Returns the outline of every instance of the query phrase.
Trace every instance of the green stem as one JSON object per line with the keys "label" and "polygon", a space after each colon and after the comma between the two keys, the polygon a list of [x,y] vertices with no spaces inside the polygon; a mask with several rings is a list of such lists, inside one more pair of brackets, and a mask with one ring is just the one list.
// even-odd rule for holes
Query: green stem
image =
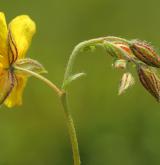
{"label": "green stem", "polygon": [[119,41],[124,43],[129,44],[128,40],[118,37],[112,36],[106,36],[108,37],[104,37],[106,41]]}
{"label": "green stem", "polygon": [[72,149],[74,160],[74,165],[80,165],[80,157],[78,143],[76,134],[76,130],[75,129],[73,120],[70,112],[68,108],[67,96],[65,92],[61,95],[61,100],[64,110],[67,123],[69,133],[70,137],[70,140],[72,145]]}
{"label": "green stem", "polygon": [[68,109],[67,99],[66,94],[63,90],[60,89],[54,84],[49,80],[41,75],[34,72],[20,67],[14,66],[14,67],[17,71],[21,71],[25,73],[33,76],[44,82],[46,84],[52,89],[54,90],[59,97],[61,101],[63,108],[66,120],[68,131],[70,137],[72,148],[74,163],[74,165],[80,165],[80,157],[79,153],[78,144],[76,133],[73,120],[71,115]]}
{"label": "green stem", "polygon": [[16,71],[21,71],[25,73],[33,76],[42,81],[46,84],[52,89],[55,91],[58,96],[61,96],[62,92],[63,93],[56,85],[46,78],[41,75],[37,73],[23,68],[16,66],[14,66],[14,69],[18,70]]}
{"label": "green stem", "polygon": [[[119,38],[110,36],[108,37],[104,37],[88,40],[80,43],[75,47],[70,56],[69,59],[66,69],[64,77],[64,80],[62,85],[62,89],[65,91],[65,82],[67,81],[72,74],[73,64],[74,66],[75,60],[80,51],[83,51],[84,48],[91,46],[95,46],[99,44],[102,44],[108,40],[119,40],[124,42],[128,42],[127,41],[121,38]],[[80,157],[79,152],[78,143],[76,135],[76,133],[73,121],[70,113],[68,109],[68,106],[66,92],[65,92],[61,95],[61,100],[64,110],[68,127],[70,138],[72,144],[72,148],[74,159],[74,165],[80,165]]]}
{"label": "green stem", "polygon": [[63,80],[62,89],[64,86],[64,84],[67,79],[68,81],[68,79],[70,76],[72,72],[73,66],[76,58],[80,51],[84,49],[86,47],[100,43],[101,43],[103,42],[105,38],[103,37],[101,38],[93,39],[82,42],[77,45],[72,52],[69,58],[69,59],[66,69],[64,77],[64,82]]}

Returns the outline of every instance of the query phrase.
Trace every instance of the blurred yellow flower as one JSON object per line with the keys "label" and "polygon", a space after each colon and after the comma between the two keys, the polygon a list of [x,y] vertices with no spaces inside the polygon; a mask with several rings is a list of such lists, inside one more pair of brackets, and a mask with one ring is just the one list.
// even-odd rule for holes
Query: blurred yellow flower
{"label": "blurred yellow flower", "polygon": [[23,59],[24,58],[27,51],[31,42],[33,36],[36,30],[36,26],[34,22],[30,19],[30,17],[26,15],[22,15],[18,16],[11,21],[8,26],[7,28],[7,26],[4,13],[0,12],[0,104],[4,103],[7,107],[11,107],[22,104],[22,95],[27,79],[27,75],[23,74],[20,72],[15,72],[14,68],[14,64],[19,60]]}

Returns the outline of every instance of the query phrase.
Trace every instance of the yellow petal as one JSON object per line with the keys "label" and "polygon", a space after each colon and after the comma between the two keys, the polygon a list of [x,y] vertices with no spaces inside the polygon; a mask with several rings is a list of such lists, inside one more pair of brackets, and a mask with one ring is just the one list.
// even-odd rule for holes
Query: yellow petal
{"label": "yellow petal", "polygon": [[25,15],[20,15],[22,16],[18,16],[11,21],[9,25],[9,28],[11,32],[11,35],[18,51],[18,58],[24,58],[25,55],[27,50],[28,50],[30,44],[33,36],[36,30],[36,26],[34,22],[34,21],[31,20],[29,16]]}
{"label": "yellow petal", "polygon": [[0,12],[0,53],[1,57],[4,57],[0,59],[1,63],[3,60],[3,64],[4,62],[6,66],[8,63],[8,56],[7,58],[8,54],[8,50],[7,37],[8,33],[6,21],[4,13]]}
{"label": "yellow petal", "polygon": [[22,97],[25,86],[27,81],[27,77],[25,76],[19,75],[15,75],[16,77],[16,82],[14,87],[12,91],[8,97],[5,101],[4,104],[8,107],[10,108],[14,106],[18,106],[22,104]]}
{"label": "yellow petal", "polygon": [[0,72],[0,103],[1,105],[4,101],[9,95],[13,88],[14,84],[14,79],[15,81],[14,77],[9,71],[1,69]]}

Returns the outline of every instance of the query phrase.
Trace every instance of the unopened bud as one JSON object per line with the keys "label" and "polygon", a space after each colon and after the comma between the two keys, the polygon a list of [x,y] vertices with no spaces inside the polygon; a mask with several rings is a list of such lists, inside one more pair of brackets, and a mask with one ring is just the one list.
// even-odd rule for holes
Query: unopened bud
{"label": "unopened bud", "polygon": [[[128,45],[128,44],[121,42],[116,41],[118,42],[113,42],[114,46],[115,44],[117,48],[121,48],[127,55],[128,53],[128,56],[132,57],[133,55],[133,54],[129,46]],[[122,59],[126,59],[124,56],[121,52],[121,51],[117,53],[118,58]]]}
{"label": "unopened bud", "polygon": [[151,95],[155,97],[158,102],[160,101],[160,80],[154,70],[151,69],[147,67],[143,66],[139,66],[138,69],[138,73],[140,81],[144,87]]}
{"label": "unopened bud", "polygon": [[134,84],[134,79],[131,73],[127,72],[129,73],[124,73],[120,82],[120,84],[118,94],[121,95],[123,93],[130,87]]}
{"label": "unopened bud", "polygon": [[118,59],[122,59],[124,60],[131,61],[129,60],[135,57],[132,52],[128,44],[123,42],[117,41],[113,41],[115,42],[106,42],[105,41],[104,46],[106,49],[107,53],[108,53],[112,56]]}
{"label": "unopened bud", "polygon": [[132,41],[130,47],[133,52],[134,55],[141,61],[147,64],[148,65],[155,67],[158,67],[159,69],[160,65],[160,57],[150,45],[144,42],[138,41]]}

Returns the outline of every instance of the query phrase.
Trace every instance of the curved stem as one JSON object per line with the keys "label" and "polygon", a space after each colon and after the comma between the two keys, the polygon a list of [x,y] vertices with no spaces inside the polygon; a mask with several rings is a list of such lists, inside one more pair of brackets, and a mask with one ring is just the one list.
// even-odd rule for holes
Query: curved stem
{"label": "curved stem", "polygon": [[104,37],[106,41],[118,41],[123,42],[127,44],[129,44],[128,40],[127,40],[123,38],[112,36],[106,36],[108,37]]}
{"label": "curved stem", "polygon": [[61,102],[63,106],[64,110],[67,123],[68,129],[69,134],[71,143],[72,144],[72,148],[74,163],[74,165],[80,165],[80,156],[79,151],[78,142],[76,134],[76,130],[75,129],[73,120],[70,112],[68,107],[67,96],[65,92],[61,95]]}
{"label": "curved stem", "polygon": [[57,93],[57,94],[60,98],[63,108],[66,120],[68,130],[68,134],[69,134],[72,147],[73,157],[74,161],[74,165],[80,165],[80,158],[78,144],[76,133],[76,131],[75,129],[73,120],[68,108],[67,99],[66,93],[62,90],[60,89],[54,84],[49,80],[41,75],[34,72],[20,67],[14,66],[15,69],[19,71],[23,71],[23,72],[33,76],[44,82],[46,84]]}
{"label": "curved stem", "polygon": [[58,96],[62,96],[60,95],[64,92],[61,91],[61,89],[59,89],[56,85],[46,78],[41,75],[29,70],[16,66],[14,66],[14,69],[18,70],[16,71],[21,71],[25,72],[25,73],[33,76],[44,82],[46,84],[52,89],[55,91]]}
{"label": "curved stem", "polygon": [[102,38],[93,39],[79,43],[74,49],[71,54],[69,58],[65,73],[64,78],[63,84],[62,85],[62,89],[63,87],[65,82],[69,77],[71,75],[74,63],[77,56],[79,52],[85,48],[85,47],[100,43],[102,43],[104,41],[105,37],[100,37]]}
{"label": "curved stem", "polygon": [[64,78],[63,84],[62,85],[62,89],[64,89],[65,81],[69,80],[68,79],[71,75],[74,63],[75,63],[75,60],[80,51],[83,51],[84,48],[91,46],[95,46],[99,44],[101,44],[108,41],[117,41],[126,42],[124,43],[128,44],[130,43],[126,40],[122,38],[112,36],[108,36],[106,37],[102,37],[98,38],[85,41],[82,42],[77,45],[73,50],[69,58],[65,73]]}

